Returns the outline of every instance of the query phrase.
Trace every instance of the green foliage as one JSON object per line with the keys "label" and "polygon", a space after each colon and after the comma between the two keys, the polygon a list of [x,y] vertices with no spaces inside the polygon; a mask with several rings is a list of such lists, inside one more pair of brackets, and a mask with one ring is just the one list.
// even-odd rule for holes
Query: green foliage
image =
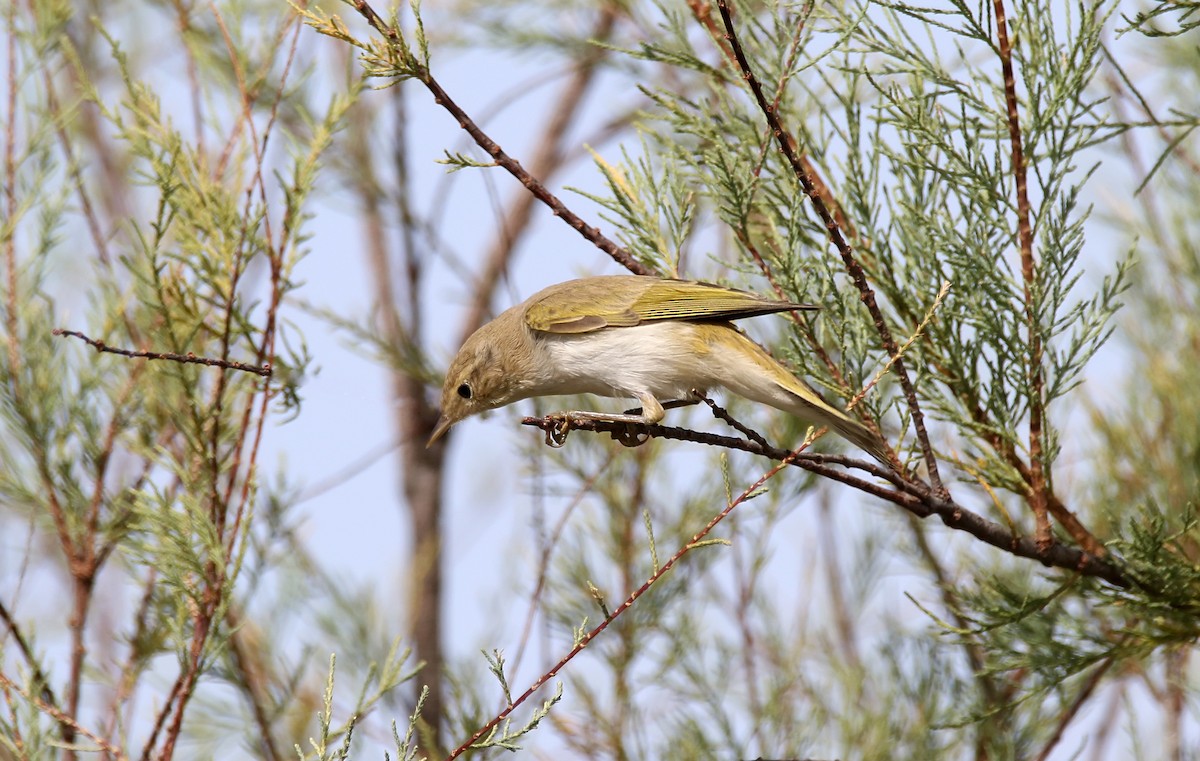
{"label": "green foliage", "polygon": [[[411,44],[406,33],[400,32],[393,38],[383,35],[380,29],[375,29],[380,35],[361,37],[354,35],[338,15],[327,14],[319,8],[311,9],[293,4],[294,11],[303,18],[306,24],[318,33],[358,48],[363,71],[367,77],[384,80],[382,87],[388,87],[408,79],[422,79],[428,76],[429,64],[429,50],[420,13],[419,0],[411,0],[410,6],[413,12],[414,24]],[[391,17],[378,20],[392,29],[401,29],[394,11]]]}

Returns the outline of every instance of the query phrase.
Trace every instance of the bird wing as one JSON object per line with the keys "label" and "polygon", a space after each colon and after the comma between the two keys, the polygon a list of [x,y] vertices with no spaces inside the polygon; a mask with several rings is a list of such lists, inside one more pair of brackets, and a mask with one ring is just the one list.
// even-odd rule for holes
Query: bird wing
{"label": "bird wing", "polygon": [[819,307],[765,298],[756,294],[702,282],[635,276],[612,276],[580,279],[550,287],[532,299],[525,312],[526,324],[533,330],[550,333],[585,333],[607,327],[629,327],[649,322],[665,320],[700,321],[724,321],[784,311],[818,309]]}

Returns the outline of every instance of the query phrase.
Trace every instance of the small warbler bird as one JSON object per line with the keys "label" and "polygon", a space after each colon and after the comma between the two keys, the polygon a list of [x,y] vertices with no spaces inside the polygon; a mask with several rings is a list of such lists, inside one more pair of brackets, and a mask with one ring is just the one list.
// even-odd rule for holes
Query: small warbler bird
{"label": "small warbler bird", "polygon": [[563,413],[570,418],[653,424],[664,417],[663,401],[696,400],[695,394],[718,386],[748,399],[788,412],[811,424],[829,428],[887,465],[891,459],[886,446],[872,431],[829,404],[729,321],[739,318],[820,307],[768,299],[759,295],[708,283],[629,275],[588,277],[550,286],[481,327],[466,340],[447,371],[442,394],[442,415],[429,440],[430,445],[461,419],[531,397],[588,393],[609,397],[636,398],[641,404],[641,414]]}

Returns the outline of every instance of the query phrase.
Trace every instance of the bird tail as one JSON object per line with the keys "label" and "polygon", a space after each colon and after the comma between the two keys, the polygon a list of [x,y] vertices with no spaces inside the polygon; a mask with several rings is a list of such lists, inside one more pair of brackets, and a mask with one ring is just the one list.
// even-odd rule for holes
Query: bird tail
{"label": "bird tail", "polygon": [[788,411],[800,418],[818,426],[826,426],[848,441],[866,452],[879,462],[890,468],[894,467],[892,454],[880,437],[864,425],[826,403],[810,388],[800,380],[793,378],[796,384],[804,384],[806,393],[802,394],[791,388],[786,389],[795,400],[795,404]]}
{"label": "bird tail", "polygon": [[893,454],[882,439],[864,425],[828,403],[804,381],[796,377],[758,345],[740,333],[731,331],[736,338],[727,337],[726,348],[735,350],[740,359],[727,363],[722,384],[738,395],[780,409],[814,425],[827,427],[889,468],[895,467]]}

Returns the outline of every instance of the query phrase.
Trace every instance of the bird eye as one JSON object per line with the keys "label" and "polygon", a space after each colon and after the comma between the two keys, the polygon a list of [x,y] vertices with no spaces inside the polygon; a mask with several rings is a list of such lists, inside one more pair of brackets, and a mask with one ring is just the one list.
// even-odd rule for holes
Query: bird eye
{"label": "bird eye", "polygon": [[472,395],[472,390],[469,384],[463,382],[457,389],[457,394],[461,397],[465,399],[471,399]]}

